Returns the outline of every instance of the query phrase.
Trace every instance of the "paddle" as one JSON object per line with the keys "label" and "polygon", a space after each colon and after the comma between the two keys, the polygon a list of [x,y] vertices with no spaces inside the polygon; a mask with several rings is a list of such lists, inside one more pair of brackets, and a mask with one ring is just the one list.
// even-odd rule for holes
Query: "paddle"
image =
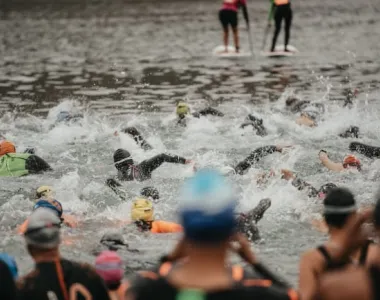
{"label": "paddle", "polygon": [[271,23],[269,20],[265,30],[264,35],[264,37],[262,46],[262,50],[263,52],[266,44],[268,34],[271,27]]}
{"label": "paddle", "polygon": [[249,22],[248,24],[247,22],[247,29],[249,44],[251,55],[254,56],[253,44],[252,39],[250,28]]}

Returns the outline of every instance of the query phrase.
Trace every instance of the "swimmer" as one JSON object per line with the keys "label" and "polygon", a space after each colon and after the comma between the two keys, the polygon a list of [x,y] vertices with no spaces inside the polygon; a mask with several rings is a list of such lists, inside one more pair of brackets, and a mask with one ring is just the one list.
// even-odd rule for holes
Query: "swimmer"
{"label": "swimmer", "polygon": [[257,227],[257,223],[261,220],[264,214],[269,208],[271,205],[271,200],[268,198],[260,200],[257,206],[251,210],[245,213],[239,213],[237,220],[237,225],[238,231],[246,235],[247,239],[252,242],[260,239],[259,231]]}
{"label": "swimmer", "polygon": [[255,150],[246,158],[242,161],[237,164],[234,168],[234,172],[237,174],[242,175],[246,173],[248,169],[252,167],[255,164],[262,158],[266,156],[275,152],[282,152],[284,148],[289,148],[290,146],[283,147],[279,146],[263,146],[265,147],[260,147]]}
{"label": "swimmer", "polygon": [[359,171],[361,171],[361,164],[359,159],[358,159],[353,155],[349,155],[345,156],[342,163],[340,163],[334,162],[330,160],[326,151],[322,149],[319,153],[319,158],[323,165],[330,170],[336,172],[341,172],[347,169],[355,169]]}
{"label": "swimmer", "polygon": [[313,198],[317,197],[322,200],[326,197],[326,195],[333,189],[338,187],[333,183],[327,183],[323,185],[318,189],[317,189],[310,184],[305,181],[297,176],[293,175],[295,174],[289,170],[283,169],[281,170],[282,176],[282,178],[289,181],[291,180],[292,185],[301,191],[302,190],[306,190],[309,198]]}
{"label": "swimmer", "polygon": [[120,232],[116,231],[109,231],[104,234],[101,238],[100,243],[96,245],[96,247],[92,250],[92,254],[96,256],[100,254],[101,252],[106,250],[113,251],[122,251],[124,250],[129,252],[136,253],[140,252],[139,250],[135,249],[131,249],[127,243],[125,241],[122,234]]}
{"label": "swimmer", "polygon": [[65,124],[72,123],[76,123],[82,120],[83,118],[83,114],[74,114],[68,111],[60,111],[57,116],[56,119],[56,123],[67,123]]}
{"label": "swimmer", "polygon": [[[153,171],[155,170],[165,162],[169,163],[182,164],[191,164],[194,162],[179,156],[173,155],[164,154],[164,153],[157,155],[149,159],[145,160],[138,164],[135,164],[132,158],[130,153],[126,150],[122,149],[117,149],[114,153],[113,157],[115,166],[118,172],[117,178],[122,181],[131,181],[135,180],[140,181],[144,181],[150,179]],[[108,179],[107,182],[108,185]]]}
{"label": "swimmer", "polygon": [[[144,150],[150,150],[154,148],[144,139],[139,131],[134,127],[128,127],[121,130],[121,132],[122,132],[130,135],[140,147]],[[118,136],[118,132],[116,130],[114,134],[116,136]]]}
{"label": "swimmer", "polygon": [[[75,217],[71,215],[63,214],[63,209],[62,204],[58,201],[54,199],[41,199],[36,201],[36,203],[33,207],[33,211],[38,210],[36,209],[43,208],[48,209],[52,211],[58,216],[61,221],[61,223],[71,228],[74,228],[78,226],[78,222]],[[28,219],[18,227],[18,233],[22,235],[25,231],[28,225]]]}
{"label": "swimmer", "polygon": [[157,203],[160,198],[159,192],[155,187],[151,187],[149,186],[141,189],[140,194],[141,196],[146,198],[150,200],[155,203]]}
{"label": "swimmer", "polygon": [[235,49],[238,54],[240,48],[238,28],[238,9],[241,7],[243,11],[244,18],[248,27],[249,24],[249,19],[246,0],[224,0],[223,5],[219,13],[219,19],[223,28],[223,40],[225,48],[225,53],[228,53],[229,35],[229,27],[230,25],[233,33]]}
{"label": "swimmer", "polygon": [[380,158],[380,147],[371,146],[364,144],[356,142],[352,142],[351,144],[350,142],[349,148],[351,151],[355,151],[369,158]]}
{"label": "swimmer", "polygon": [[52,171],[52,169],[48,163],[38,156],[32,154],[26,153],[16,153],[16,149],[14,144],[7,140],[0,140],[0,177],[18,177],[25,176],[29,174],[37,174],[48,171]]}
{"label": "swimmer", "polygon": [[324,200],[324,219],[328,226],[329,238],[328,242],[318,248],[312,249],[303,254],[300,264],[299,281],[299,288],[302,299],[312,299],[313,293],[318,283],[318,280],[324,272],[336,270],[352,265],[365,265],[367,257],[372,250],[367,244],[361,248],[358,248],[352,256],[340,261],[333,261],[330,254],[334,249],[343,231],[345,226],[357,213],[356,201],[353,195],[349,190],[341,188],[331,190]]}
{"label": "swimmer", "polygon": [[290,31],[292,20],[292,10],[290,0],[271,0],[271,6],[269,15],[269,19],[274,18],[275,22],[275,29],[272,41],[271,52],[275,51],[276,42],[281,29],[281,25],[283,18],[285,21],[285,38],[284,51],[288,52],[287,45],[288,47],[290,36]]}
{"label": "swimmer", "polygon": [[256,130],[256,134],[260,136],[266,136],[267,134],[266,128],[265,128],[263,124],[263,120],[251,114],[249,114],[244,122],[244,123],[239,127],[244,128],[248,126],[252,126],[252,128]]}
{"label": "swimmer", "polygon": [[142,198],[138,198],[133,202],[131,210],[131,219],[136,227],[141,232],[161,233],[173,233],[182,232],[183,230],[182,226],[172,222],[168,222],[154,219],[154,210],[152,202],[150,200]]}
{"label": "swimmer", "polygon": [[176,112],[178,119],[177,124],[181,126],[186,126],[186,116],[191,115],[196,118],[200,118],[200,116],[212,115],[215,116],[223,117],[224,115],[223,113],[213,108],[209,107],[199,111],[198,112],[190,113],[190,109],[188,105],[184,102],[179,102],[177,103]]}

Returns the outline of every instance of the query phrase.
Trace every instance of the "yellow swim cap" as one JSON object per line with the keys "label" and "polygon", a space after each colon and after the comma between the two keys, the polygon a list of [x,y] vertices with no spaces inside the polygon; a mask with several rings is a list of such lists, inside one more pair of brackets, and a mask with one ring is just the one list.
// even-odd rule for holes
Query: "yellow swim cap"
{"label": "yellow swim cap", "polygon": [[52,187],[48,186],[40,186],[36,191],[36,199],[46,199],[46,200],[54,198],[54,192]]}
{"label": "yellow swim cap", "polygon": [[184,102],[180,102],[177,104],[176,113],[178,115],[184,115],[188,114],[190,110],[189,109],[188,105]]}
{"label": "yellow swim cap", "polygon": [[134,221],[140,221],[138,220],[147,221],[152,221],[154,220],[153,216],[154,212],[153,206],[151,201],[147,199],[143,198],[138,198],[133,202],[131,212],[131,219]]}

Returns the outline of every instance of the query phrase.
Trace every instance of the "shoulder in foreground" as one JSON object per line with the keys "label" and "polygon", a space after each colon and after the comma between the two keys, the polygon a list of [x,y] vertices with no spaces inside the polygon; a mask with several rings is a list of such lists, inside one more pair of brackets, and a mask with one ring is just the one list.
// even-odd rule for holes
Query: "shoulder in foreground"
{"label": "shoulder in foreground", "polygon": [[98,277],[98,275],[94,267],[91,265],[87,263],[77,262],[64,259],[61,261],[64,268],[65,265],[71,265],[71,267],[78,269],[80,269],[88,275],[88,277]]}
{"label": "shoulder in foreground", "polygon": [[25,275],[18,278],[18,279],[16,282],[16,287],[20,290],[25,288],[28,283],[38,276],[39,273],[38,270],[32,270],[32,271]]}

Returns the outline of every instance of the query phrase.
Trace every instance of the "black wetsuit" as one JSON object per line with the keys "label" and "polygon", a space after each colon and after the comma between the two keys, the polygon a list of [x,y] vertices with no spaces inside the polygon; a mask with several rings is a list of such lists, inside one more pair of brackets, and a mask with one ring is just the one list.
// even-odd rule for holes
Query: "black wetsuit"
{"label": "black wetsuit", "polygon": [[[62,284],[64,284],[67,295],[74,292],[78,297],[78,299],[108,300],[109,298],[107,289],[102,279],[90,265],[77,263],[62,259],[61,258],[60,264],[53,262],[44,262],[36,264],[35,270],[20,279],[17,284],[18,290],[18,299],[23,300],[37,299],[42,300],[48,300],[52,299],[65,300]],[[63,282],[60,282],[58,273],[60,268],[62,269]],[[85,296],[82,290],[90,296]],[[79,284],[80,289],[77,288]]]}
{"label": "black wetsuit", "polygon": [[371,280],[372,291],[373,295],[373,300],[380,300],[380,284],[379,286],[380,278],[380,268],[376,266],[371,266],[369,269],[369,276]]}
{"label": "black wetsuit", "polygon": [[182,157],[175,155],[171,155],[162,153],[151,158],[143,161],[139,164],[135,165],[136,164],[128,165],[127,167],[123,167],[118,170],[117,178],[122,181],[131,181],[135,180],[140,181],[144,181],[150,179],[153,171],[155,170],[165,162],[169,163],[182,164],[186,164],[186,159]]}
{"label": "black wetsuit", "polygon": [[246,158],[235,166],[234,170],[236,174],[242,175],[251,167],[256,163],[262,158],[277,151],[277,147],[275,146],[266,146],[255,149],[247,158]]}
{"label": "black wetsuit", "polygon": [[245,128],[247,126],[251,126],[256,130],[256,134],[260,136],[266,136],[267,134],[266,128],[264,127],[262,119],[258,118],[251,114],[249,114],[244,122],[241,126],[241,128]]}
{"label": "black wetsuit", "polygon": [[138,130],[134,127],[129,127],[122,129],[122,132],[126,133],[132,136],[135,141],[141,148],[145,150],[150,150],[154,148],[142,137],[142,136]]}
{"label": "black wetsuit", "polygon": [[[223,117],[224,115],[223,113],[211,107],[208,107],[204,109],[197,112],[192,113],[191,115],[196,118],[200,118],[200,116],[212,115],[215,116]],[[181,113],[178,117],[177,125],[186,126],[186,115],[182,114]]]}
{"label": "black wetsuit", "polygon": [[12,300],[16,299],[16,288],[14,280],[11,272],[7,264],[1,260],[0,261],[0,278],[1,282],[0,287],[0,299],[7,299]]}
{"label": "black wetsuit", "polygon": [[51,171],[52,169],[48,163],[44,160],[38,156],[34,155],[30,155],[28,159],[26,161],[26,169],[28,169],[31,174],[39,173],[47,171]]}
{"label": "black wetsuit", "polygon": [[238,218],[238,231],[245,234],[250,241],[252,242],[260,239],[259,231],[257,227],[257,223],[261,220],[264,214],[271,204],[271,199],[262,199],[257,206],[253,209],[244,214],[240,214]]}
{"label": "black wetsuit", "polygon": [[366,157],[373,158],[380,158],[380,147],[371,146],[364,144],[356,142],[352,142],[351,144],[350,142],[349,148],[351,151],[355,151],[366,156]]}
{"label": "black wetsuit", "polygon": [[289,44],[290,35],[290,31],[292,20],[292,11],[290,2],[290,0],[288,4],[280,5],[276,6],[273,2],[274,15],[275,25],[275,30],[272,42],[271,52],[275,50],[276,42],[281,29],[281,24],[283,19],[285,19],[285,50],[287,50],[288,42]]}

